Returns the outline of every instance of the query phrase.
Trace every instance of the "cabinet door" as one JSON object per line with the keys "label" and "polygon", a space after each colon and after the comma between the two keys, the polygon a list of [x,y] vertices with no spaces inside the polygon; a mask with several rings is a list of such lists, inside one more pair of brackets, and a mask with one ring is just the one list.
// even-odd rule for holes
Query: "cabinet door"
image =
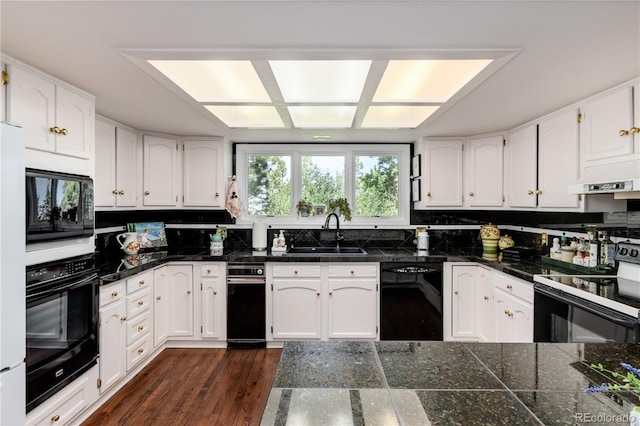
{"label": "cabinet door", "polygon": [[193,336],[193,277],[192,266],[188,265],[169,265],[169,299],[170,303],[169,308],[170,312],[169,317],[169,336]]}
{"label": "cabinet door", "polygon": [[[6,84],[3,84],[3,86],[0,90],[0,122],[9,122],[7,114],[7,106],[8,108],[7,99],[7,93]],[[7,71],[7,67],[5,63],[0,60],[0,73],[2,74],[2,78],[3,82],[6,76],[8,76]]]}
{"label": "cabinet door", "polygon": [[506,148],[507,160],[506,158],[507,169],[505,175],[505,188],[507,192],[507,202],[511,207],[536,208],[537,170],[537,126],[531,126],[513,133],[509,136]]}
{"label": "cabinet door", "polygon": [[143,197],[145,206],[177,206],[176,175],[177,142],[174,140],[150,136],[145,136],[143,143]]}
{"label": "cabinet door", "polygon": [[[629,131],[633,125],[633,87],[627,87],[588,103],[581,108],[582,120],[580,131],[580,143],[584,161],[586,163],[603,159],[627,155],[634,152],[634,146],[633,135]],[[626,131],[621,136],[620,131]]]}
{"label": "cabinet door", "polygon": [[272,290],[272,308],[273,316],[272,333],[274,339],[321,339],[321,278],[312,278],[300,279],[274,279]]}
{"label": "cabinet door", "polygon": [[95,150],[96,155],[94,193],[94,200],[96,207],[114,207],[117,191],[116,176],[116,127],[101,121],[96,121]]}
{"label": "cabinet door", "polygon": [[477,325],[476,333],[480,341],[489,342],[494,341],[495,337],[494,307],[493,286],[491,275],[491,271],[482,267],[477,267],[476,276],[476,286],[475,301],[477,309],[476,313]]}
{"label": "cabinet door", "polygon": [[572,110],[539,123],[538,180],[538,206],[542,208],[572,208],[576,209],[580,207],[580,202],[577,195],[568,194],[568,185],[577,183],[579,176],[579,148],[577,110]]}
{"label": "cabinet door", "polygon": [[61,86],[56,86],[56,125],[64,132],[56,135],[56,152],[66,155],[82,158],[89,158],[93,150],[92,142],[95,136],[95,124],[94,105],[95,101],[91,98],[86,97]]}
{"label": "cabinet door", "polygon": [[495,310],[496,332],[496,342],[502,343],[515,342],[527,343],[533,341],[533,308],[532,304],[510,294],[499,288],[495,288]]}
{"label": "cabinet door", "polygon": [[137,135],[121,128],[116,128],[116,159],[115,166],[117,189],[116,205],[119,207],[137,207],[136,186],[136,179],[138,167],[137,162]]}
{"label": "cabinet door", "polygon": [[377,335],[377,309],[378,293],[375,279],[364,279],[334,278],[328,280],[328,339],[349,339],[360,338],[375,339]]}
{"label": "cabinet door", "polygon": [[222,153],[222,145],[220,141],[209,140],[207,141],[185,141],[184,146],[184,152],[183,171],[184,175],[183,188],[184,199],[183,206],[215,207],[220,207],[223,203],[223,191],[221,187]]}
{"label": "cabinet door", "polygon": [[465,205],[469,207],[498,207],[503,205],[503,152],[504,146],[502,137],[491,137],[471,140],[466,144],[465,165]]}
{"label": "cabinet door", "polygon": [[153,312],[154,318],[154,347],[157,347],[166,341],[169,333],[169,317],[170,313],[169,308],[170,301],[169,296],[170,277],[169,275],[168,266],[164,266],[155,270],[154,271],[154,308]]}
{"label": "cabinet door", "polygon": [[440,207],[462,206],[463,202],[462,191],[463,149],[461,141],[425,141],[423,147],[423,161],[421,173],[422,191],[422,200],[419,204],[423,207]]}
{"label": "cabinet door", "polygon": [[55,134],[49,130],[55,126],[55,83],[14,65],[8,65],[11,82],[7,87],[9,107],[8,112],[10,122],[22,126],[24,130],[25,147],[45,151],[55,152]]}
{"label": "cabinet door", "polygon": [[201,301],[202,305],[202,338],[226,340],[225,301],[226,303],[225,292],[225,283],[223,277],[208,277],[201,279],[202,289]]}
{"label": "cabinet door", "polygon": [[451,334],[453,338],[476,340],[476,324],[475,320],[476,304],[475,291],[477,266],[462,265],[452,266],[452,291],[451,322]]}
{"label": "cabinet door", "polygon": [[496,326],[495,333],[495,342],[504,343],[511,342],[512,330],[512,321],[510,314],[512,296],[501,289],[494,289],[494,318]]}
{"label": "cabinet door", "polygon": [[126,318],[125,312],[126,308],[124,301],[120,300],[112,303],[100,308],[100,321],[99,336],[100,358],[100,374],[101,382],[100,393],[102,394],[123,378],[126,373],[126,328],[125,324]]}

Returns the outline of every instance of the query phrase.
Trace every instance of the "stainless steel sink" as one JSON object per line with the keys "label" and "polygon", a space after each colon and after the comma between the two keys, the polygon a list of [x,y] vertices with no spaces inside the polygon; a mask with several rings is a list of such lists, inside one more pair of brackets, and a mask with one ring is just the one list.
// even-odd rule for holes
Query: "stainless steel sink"
{"label": "stainless steel sink", "polygon": [[366,255],[367,251],[358,247],[342,247],[338,248],[334,247],[292,247],[287,250],[286,255],[311,256],[327,256],[332,255],[349,256]]}

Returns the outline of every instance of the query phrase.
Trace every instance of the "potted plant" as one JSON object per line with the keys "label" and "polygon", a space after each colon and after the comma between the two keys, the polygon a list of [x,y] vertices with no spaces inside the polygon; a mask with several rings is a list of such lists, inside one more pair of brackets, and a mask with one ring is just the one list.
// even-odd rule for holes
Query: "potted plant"
{"label": "potted plant", "polygon": [[310,214],[312,210],[312,205],[304,200],[300,200],[297,205],[297,212],[300,216],[304,217],[308,217]]}
{"label": "potted plant", "polygon": [[328,207],[329,212],[333,211],[334,212],[339,215],[343,215],[346,221],[351,220],[351,211],[350,206],[346,198],[339,198],[330,201]]}

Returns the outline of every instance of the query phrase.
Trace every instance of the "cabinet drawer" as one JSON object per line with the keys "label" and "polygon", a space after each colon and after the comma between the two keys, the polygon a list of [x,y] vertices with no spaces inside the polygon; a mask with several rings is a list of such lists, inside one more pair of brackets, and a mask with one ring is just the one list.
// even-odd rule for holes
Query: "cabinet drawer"
{"label": "cabinet drawer", "polygon": [[534,291],[533,290],[533,284],[520,279],[503,274],[493,272],[493,282],[496,288],[500,288],[506,292],[524,300],[533,304]]}
{"label": "cabinet drawer", "polygon": [[201,266],[201,276],[204,277],[212,276],[216,276],[220,275],[220,268],[218,264],[205,264]]}
{"label": "cabinet drawer", "polygon": [[125,295],[125,285],[124,281],[120,281],[115,283],[104,286],[100,288],[99,300],[100,299],[99,303],[101,307],[108,304],[122,299]]}
{"label": "cabinet drawer", "polygon": [[341,264],[339,265],[333,265],[329,266],[328,271],[329,277],[373,277],[377,276],[378,265],[374,264]]}
{"label": "cabinet drawer", "polygon": [[295,265],[273,265],[273,277],[287,277],[291,278],[304,277],[321,277],[321,270],[320,265],[308,265],[299,264]]}
{"label": "cabinet drawer", "polygon": [[143,336],[151,331],[151,314],[149,310],[131,320],[127,319],[127,337],[126,344],[130,345]]}
{"label": "cabinet drawer", "polygon": [[145,288],[139,292],[127,297],[127,318],[132,318],[137,315],[149,309],[151,300],[151,293],[149,289]]}
{"label": "cabinet drawer", "polygon": [[131,346],[127,347],[127,371],[134,367],[151,353],[151,343],[150,334],[147,334],[144,338],[135,344]]}
{"label": "cabinet drawer", "polygon": [[130,294],[140,289],[149,287],[153,281],[153,271],[151,270],[146,272],[138,274],[133,277],[126,280],[127,290],[127,294]]}

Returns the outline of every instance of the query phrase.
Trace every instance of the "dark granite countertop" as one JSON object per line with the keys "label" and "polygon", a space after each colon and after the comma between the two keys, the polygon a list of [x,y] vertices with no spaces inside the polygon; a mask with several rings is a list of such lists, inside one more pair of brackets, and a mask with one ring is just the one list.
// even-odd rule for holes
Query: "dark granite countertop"
{"label": "dark granite countertop", "polygon": [[600,362],[607,368],[625,375],[621,362],[640,365],[640,345],[626,344],[560,344],[542,343],[520,344],[432,342],[286,342],[262,420],[262,425],[307,424],[408,424],[412,425],[469,424],[504,425],[544,424],[549,425],[596,422],[600,424],[629,424],[627,416],[633,406],[639,402],[638,396],[628,391],[601,393],[585,393],[583,389],[613,380],[589,365]]}

